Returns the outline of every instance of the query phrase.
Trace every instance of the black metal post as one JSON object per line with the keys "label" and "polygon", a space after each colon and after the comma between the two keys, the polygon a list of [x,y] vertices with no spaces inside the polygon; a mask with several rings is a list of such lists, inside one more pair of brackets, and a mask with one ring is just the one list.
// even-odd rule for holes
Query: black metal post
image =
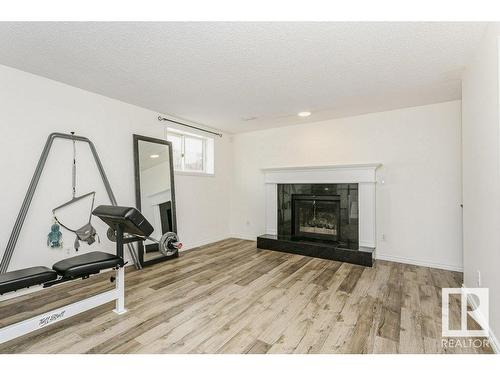
{"label": "black metal post", "polygon": [[208,130],[203,129],[195,126],[186,124],[178,121],[169,119],[161,116],[158,116],[158,121],[166,121],[180,125],[198,130],[204,132],[219,136],[220,137],[224,136],[220,133],[215,132]]}
{"label": "black metal post", "polygon": [[119,224],[116,224],[116,229],[115,227],[116,235],[116,255],[121,258],[123,259],[124,253],[123,249],[124,245],[123,237],[124,233],[123,229],[123,225]]}

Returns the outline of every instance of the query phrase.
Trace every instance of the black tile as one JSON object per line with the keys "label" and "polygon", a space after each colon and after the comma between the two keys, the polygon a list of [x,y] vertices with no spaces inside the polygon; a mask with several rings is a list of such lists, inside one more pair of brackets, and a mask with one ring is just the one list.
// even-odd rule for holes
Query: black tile
{"label": "black tile", "polygon": [[284,252],[344,262],[371,267],[373,263],[373,249],[363,247],[359,247],[357,243],[350,242],[342,244],[335,244],[331,242],[295,239],[290,236],[280,236],[265,234],[257,238],[257,247],[261,249],[265,249]]}

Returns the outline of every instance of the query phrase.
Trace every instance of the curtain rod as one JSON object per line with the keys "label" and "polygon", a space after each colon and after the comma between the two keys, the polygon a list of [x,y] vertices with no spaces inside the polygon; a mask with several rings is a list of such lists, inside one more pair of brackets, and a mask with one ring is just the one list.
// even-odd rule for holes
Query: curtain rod
{"label": "curtain rod", "polygon": [[190,125],[177,121],[166,118],[159,115],[158,117],[158,121],[166,121],[177,124],[187,127],[195,129],[218,136],[222,138],[223,135],[220,133],[215,132],[207,130],[194,126]]}

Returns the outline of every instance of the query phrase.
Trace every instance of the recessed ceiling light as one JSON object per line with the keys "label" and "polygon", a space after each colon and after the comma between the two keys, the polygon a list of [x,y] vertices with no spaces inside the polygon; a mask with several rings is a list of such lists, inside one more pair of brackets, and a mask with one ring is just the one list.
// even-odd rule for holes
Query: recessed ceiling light
{"label": "recessed ceiling light", "polygon": [[251,117],[246,117],[242,118],[242,121],[250,121],[255,120],[258,118],[255,116],[249,116]]}
{"label": "recessed ceiling light", "polygon": [[160,155],[156,154],[152,154],[151,153],[150,158],[155,159],[155,158],[159,158]]}
{"label": "recessed ceiling light", "polygon": [[311,115],[311,112],[307,111],[301,111],[303,112],[299,112],[297,115],[300,117],[307,117]]}

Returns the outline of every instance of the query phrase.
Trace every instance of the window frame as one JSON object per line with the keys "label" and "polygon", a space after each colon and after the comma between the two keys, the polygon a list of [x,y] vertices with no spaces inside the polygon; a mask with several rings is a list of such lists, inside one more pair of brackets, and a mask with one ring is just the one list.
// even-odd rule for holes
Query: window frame
{"label": "window frame", "polygon": [[[166,137],[168,141],[170,135],[172,135],[180,138],[181,142],[181,169],[175,169],[175,162],[173,162],[174,168],[174,172],[178,174],[190,175],[201,176],[214,176],[214,173],[208,171],[208,156],[207,137],[191,133],[187,133],[176,129],[167,128],[166,133]],[[196,139],[202,141],[202,170],[186,170],[185,163],[185,156],[186,138]]]}

